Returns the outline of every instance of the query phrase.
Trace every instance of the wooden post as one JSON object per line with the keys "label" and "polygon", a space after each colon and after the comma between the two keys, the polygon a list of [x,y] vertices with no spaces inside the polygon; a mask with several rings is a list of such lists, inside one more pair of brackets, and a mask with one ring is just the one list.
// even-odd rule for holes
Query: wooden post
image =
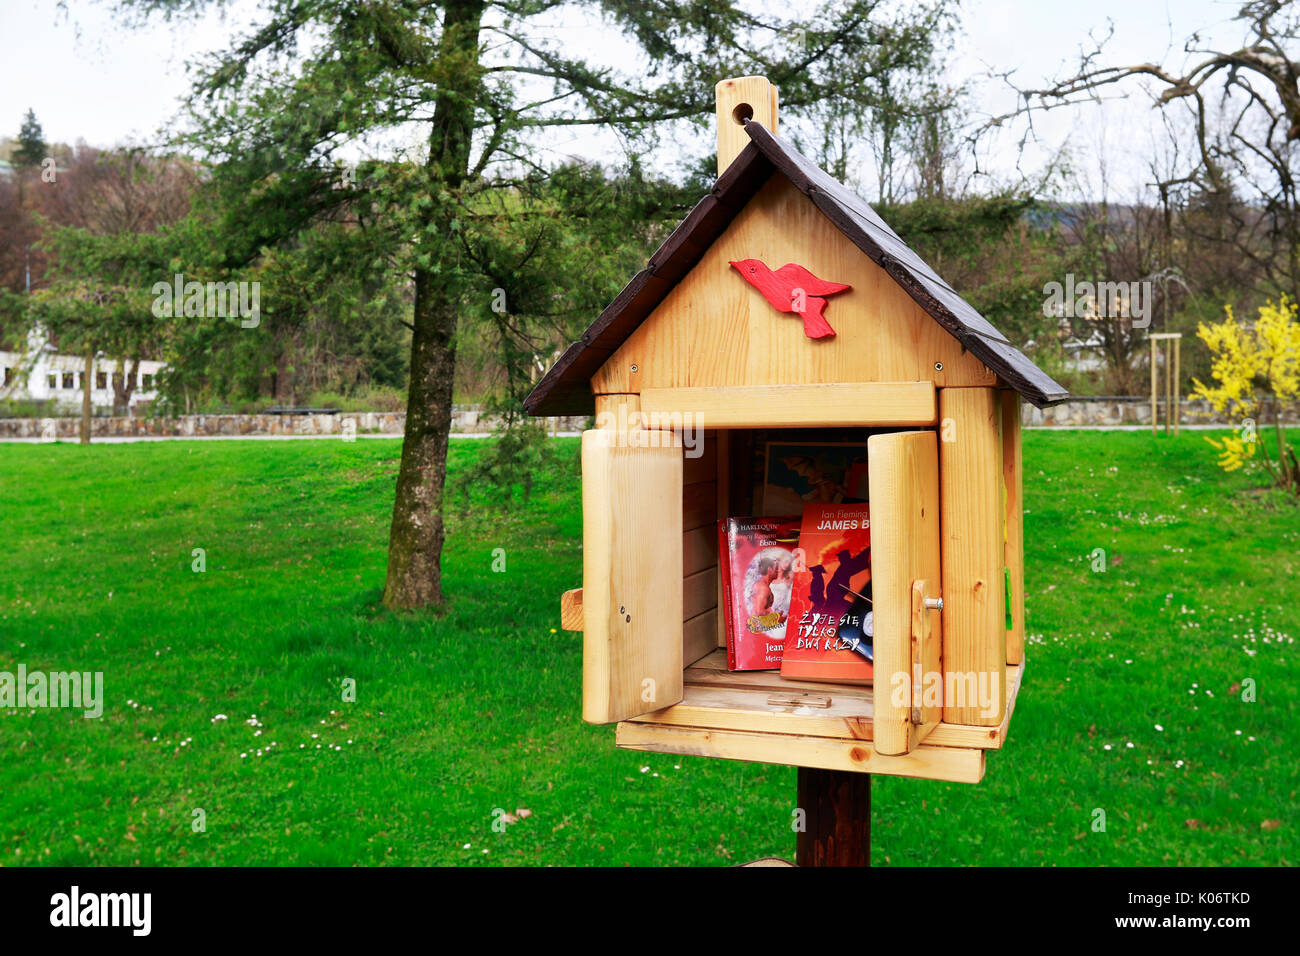
{"label": "wooden post", "polygon": [[753,119],[774,134],[778,132],[778,90],[763,76],[749,76],[722,80],[715,85],[717,137],[718,143],[717,170],[719,177],[750,141],[743,128],[745,120]]}
{"label": "wooden post", "polygon": [[1170,434],[1171,422],[1174,436],[1179,434],[1181,419],[1181,392],[1180,385],[1181,333],[1150,333],[1149,338],[1151,350],[1152,435],[1158,434],[1159,364],[1162,357],[1164,362],[1165,428],[1165,435]]}
{"label": "wooden post", "polygon": [[1158,434],[1156,422],[1161,420],[1156,409],[1156,338],[1152,337],[1151,342],[1151,434]]}
{"label": "wooden post", "polygon": [[1174,417],[1174,377],[1169,374],[1170,356],[1174,354],[1174,342],[1165,342],[1165,434],[1169,434],[1169,420]]}
{"label": "wooden post", "polygon": [[799,767],[797,781],[797,807],[804,812],[804,828],[796,834],[796,866],[851,867],[870,866],[870,774]]}
{"label": "wooden post", "polygon": [[1174,434],[1176,438],[1179,434],[1181,419],[1181,404],[1179,375],[1180,371],[1181,334],[1173,340],[1174,350],[1173,382],[1174,400],[1173,414],[1174,418]]}

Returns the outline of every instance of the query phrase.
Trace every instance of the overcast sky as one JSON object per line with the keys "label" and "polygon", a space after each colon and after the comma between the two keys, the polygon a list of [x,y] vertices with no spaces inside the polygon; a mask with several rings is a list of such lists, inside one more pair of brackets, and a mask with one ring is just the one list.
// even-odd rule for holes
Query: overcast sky
{"label": "overcast sky", "polygon": [[[0,85],[0,133],[15,136],[26,108],[34,108],[48,140],[71,143],[81,139],[98,146],[152,140],[160,126],[175,114],[179,100],[188,87],[187,68],[208,51],[223,48],[241,16],[169,25],[159,22],[138,30],[115,21],[106,2],[67,0],[65,9],[53,0],[0,0],[0,35],[6,42]],[[1241,0],[1070,0],[967,0],[963,5],[964,36],[948,58],[949,80],[968,87],[976,109],[991,114],[1006,111],[1015,99],[1004,83],[978,79],[986,70],[1015,70],[1020,85],[1037,85],[1073,66],[1090,31],[1100,34],[1115,24],[1106,62],[1125,63],[1160,58],[1173,67],[1183,62],[1182,43],[1193,31],[1201,31],[1202,41],[1236,45],[1242,40],[1242,26],[1230,21]],[[1019,136],[1009,132],[991,145],[986,165],[998,180],[1041,167],[1047,156],[1063,147],[1094,193],[1102,176],[1098,156],[1106,154],[1108,187],[1114,197],[1127,198],[1152,176],[1142,166],[1160,133],[1152,110],[1138,97],[1047,115],[1036,124],[1043,143],[1022,157],[1014,146]],[[608,160],[610,142],[576,132],[554,142],[555,152]]]}

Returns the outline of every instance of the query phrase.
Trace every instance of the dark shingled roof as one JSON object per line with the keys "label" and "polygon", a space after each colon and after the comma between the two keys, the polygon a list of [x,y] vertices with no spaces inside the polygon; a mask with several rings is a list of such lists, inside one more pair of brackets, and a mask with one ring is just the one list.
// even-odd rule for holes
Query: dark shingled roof
{"label": "dark shingled roof", "polygon": [[775,173],[781,174],[813,202],[842,233],[895,280],[934,319],[974,355],[1026,399],[1040,408],[1066,400],[1069,392],[1028,359],[928,266],[861,198],[755,121],[745,124],[751,141],[703,198],[652,256],[646,268],[637,274],[583,334],[561,356],[524,401],[527,412],[538,416],[591,414],[595,406],[589,380],[693,266],[767,180]]}

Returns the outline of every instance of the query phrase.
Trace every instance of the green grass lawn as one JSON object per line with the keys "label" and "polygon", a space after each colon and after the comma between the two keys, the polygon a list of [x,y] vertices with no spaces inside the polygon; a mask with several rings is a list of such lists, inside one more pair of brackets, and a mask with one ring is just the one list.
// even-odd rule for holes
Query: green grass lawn
{"label": "green grass lawn", "polygon": [[[444,559],[449,604],[442,615],[389,615],[379,607],[398,441],[197,442],[115,445],[0,445],[0,669],[104,671],[106,704],[102,720],[63,710],[0,710],[0,864],[633,864],[727,864],[792,852],[793,768],[616,751],[612,731],[579,720],[581,635],[556,631],[559,592],[581,583],[577,440],[559,439],[557,467],[538,477],[530,501],[496,513],[480,506],[453,520]],[[1025,436],[1028,668],[1006,750],[990,754],[985,782],[976,786],[876,777],[873,789],[873,860],[879,864],[1108,865],[1298,864],[1295,634],[1300,631],[1300,510],[1246,476],[1220,474],[1202,434],[1035,432]],[[465,469],[482,445],[453,442],[452,470]],[[496,833],[493,812],[532,811]],[[343,679],[356,680],[356,702],[342,701]],[[504,548],[507,573],[492,572],[495,548]],[[1106,811],[1106,832],[1092,831],[1096,808]],[[1093,571],[1095,548],[1105,549],[1106,572]],[[193,831],[195,808],[206,813],[206,831]],[[205,550],[206,572],[192,570],[197,548]]]}

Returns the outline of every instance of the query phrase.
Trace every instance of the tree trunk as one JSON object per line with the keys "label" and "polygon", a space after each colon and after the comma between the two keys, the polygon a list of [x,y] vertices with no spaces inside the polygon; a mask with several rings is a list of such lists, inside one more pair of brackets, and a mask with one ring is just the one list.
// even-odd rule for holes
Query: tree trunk
{"label": "tree trunk", "polygon": [[130,399],[134,392],[138,378],[140,359],[138,355],[133,361],[128,372],[126,359],[118,360],[122,370],[114,374],[112,381],[114,396],[114,414],[130,415]]}
{"label": "tree trunk", "polygon": [[85,361],[83,374],[82,405],[79,439],[81,444],[90,444],[91,438],[92,396],[94,368],[93,349],[89,349]]}
{"label": "tree trunk", "polygon": [[[455,337],[460,296],[452,267],[435,270],[422,263],[415,272],[415,293],[407,415],[391,527],[384,604],[392,609],[412,609],[442,603],[441,554],[445,533],[442,510],[451,419],[455,361]],[[439,60],[466,64],[466,69],[456,72],[454,82],[444,83],[435,102],[426,169],[431,195],[442,189],[454,196],[468,174],[475,104],[481,75],[477,69],[478,39],[484,4],[476,1],[447,4],[439,47]],[[455,211],[438,202],[420,223],[417,247],[450,263],[449,251],[454,241],[450,225]]]}
{"label": "tree trunk", "polygon": [[442,508],[450,427],[455,352],[454,341],[456,318],[455,306],[431,287],[435,284],[427,273],[419,273],[416,280],[414,331],[405,433],[390,535],[385,604],[393,608],[417,608],[442,602],[440,558],[445,535]]}

